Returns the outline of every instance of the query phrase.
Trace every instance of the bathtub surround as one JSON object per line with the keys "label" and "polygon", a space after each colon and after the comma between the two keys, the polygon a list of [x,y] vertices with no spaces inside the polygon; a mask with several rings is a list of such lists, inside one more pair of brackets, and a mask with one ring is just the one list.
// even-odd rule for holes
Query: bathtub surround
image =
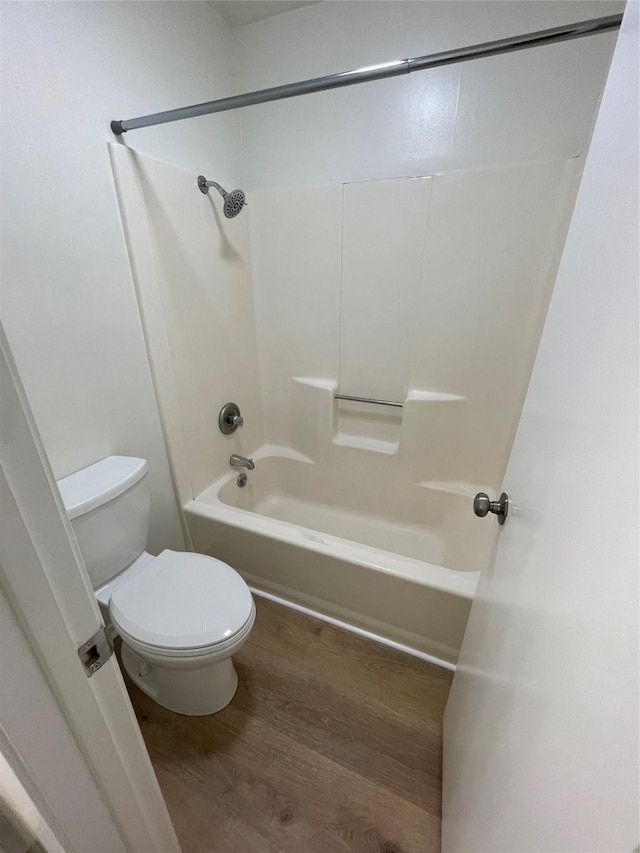
{"label": "bathtub surround", "polygon": [[[471,502],[474,492],[499,490],[528,380],[578,182],[580,159],[394,180],[250,194],[247,214],[226,221],[213,199],[199,193],[194,174],[111,143],[110,153],[165,431],[193,548],[229,562],[254,586],[454,664],[480,571],[490,561],[497,528],[472,516]],[[245,425],[230,436],[217,427],[218,410],[231,398],[241,406]],[[233,454],[256,459],[242,490],[229,459]],[[334,399],[338,392],[399,402],[390,407]]]}

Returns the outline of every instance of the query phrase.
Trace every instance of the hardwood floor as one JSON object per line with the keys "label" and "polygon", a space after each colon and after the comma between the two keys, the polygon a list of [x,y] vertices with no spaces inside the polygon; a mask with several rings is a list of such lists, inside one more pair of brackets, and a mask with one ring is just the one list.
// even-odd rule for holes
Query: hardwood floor
{"label": "hardwood floor", "polygon": [[235,659],[240,684],[232,703],[222,711],[209,717],[185,717],[163,709],[128,682],[133,704],[184,853],[415,853],[440,850],[441,761],[441,722],[452,673],[264,599],[256,598],[257,618],[250,638]]}

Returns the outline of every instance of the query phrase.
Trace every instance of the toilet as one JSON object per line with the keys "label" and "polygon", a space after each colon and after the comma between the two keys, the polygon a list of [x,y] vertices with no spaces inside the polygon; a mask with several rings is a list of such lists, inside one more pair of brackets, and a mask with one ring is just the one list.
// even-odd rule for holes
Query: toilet
{"label": "toilet", "polygon": [[250,590],[238,573],[224,562],[205,555],[167,550],[155,557],[146,552],[150,502],[147,460],[113,455],[58,481],[58,486],[82,554],[109,633],[122,638],[122,664],[133,682],[157,703],[177,713],[196,716],[212,714],[224,708],[234,696],[239,681],[231,658],[248,639],[255,619],[255,607]]}

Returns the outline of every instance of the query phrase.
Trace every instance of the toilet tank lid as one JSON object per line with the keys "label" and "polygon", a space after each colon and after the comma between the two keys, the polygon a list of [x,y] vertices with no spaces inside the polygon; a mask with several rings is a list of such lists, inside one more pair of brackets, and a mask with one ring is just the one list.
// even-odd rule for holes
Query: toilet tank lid
{"label": "toilet tank lid", "polygon": [[72,520],[97,508],[125,492],[143,478],[149,469],[146,459],[121,456],[109,456],[58,481],[58,487],[69,518]]}

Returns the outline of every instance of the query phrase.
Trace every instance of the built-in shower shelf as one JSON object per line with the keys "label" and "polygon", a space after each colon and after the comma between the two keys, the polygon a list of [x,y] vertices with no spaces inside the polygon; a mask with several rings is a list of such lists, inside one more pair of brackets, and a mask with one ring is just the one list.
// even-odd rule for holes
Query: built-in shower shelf
{"label": "built-in shower shelf", "polygon": [[326,378],[293,376],[292,380],[296,383],[330,393],[332,395],[334,394],[337,388],[337,384],[334,380]]}
{"label": "built-in shower shelf", "polygon": [[399,447],[399,442],[395,441],[386,441],[369,437],[349,434],[338,433],[333,436],[333,443],[337,445],[392,455],[397,454]]}
{"label": "built-in shower shelf", "polygon": [[385,454],[394,454],[398,452],[402,424],[403,412],[402,404],[395,406],[380,404],[374,404],[368,399],[345,399],[337,398],[335,402],[334,415],[334,428],[333,443]]}
{"label": "built-in shower shelf", "polygon": [[459,395],[441,392],[421,390],[410,390],[407,394],[405,403],[416,402],[462,402],[468,398]]}
{"label": "built-in shower shelf", "polygon": [[[411,422],[410,431],[412,435],[418,427],[416,416],[425,404],[447,404],[463,402],[467,399],[461,395],[433,390],[413,389],[392,399],[342,394],[336,380],[327,377],[291,376],[296,388],[293,418],[300,411],[306,412],[306,419],[312,409],[315,413],[315,423],[320,425],[322,438],[303,421],[299,424],[298,435],[302,435],[301,445],[307,454],[315,457],[318,450],[318,441],[330,441],[335,445],[388,455],[398,454],[404,421],[407,417]],[[300,399],[300,393],[307,395]]]}

